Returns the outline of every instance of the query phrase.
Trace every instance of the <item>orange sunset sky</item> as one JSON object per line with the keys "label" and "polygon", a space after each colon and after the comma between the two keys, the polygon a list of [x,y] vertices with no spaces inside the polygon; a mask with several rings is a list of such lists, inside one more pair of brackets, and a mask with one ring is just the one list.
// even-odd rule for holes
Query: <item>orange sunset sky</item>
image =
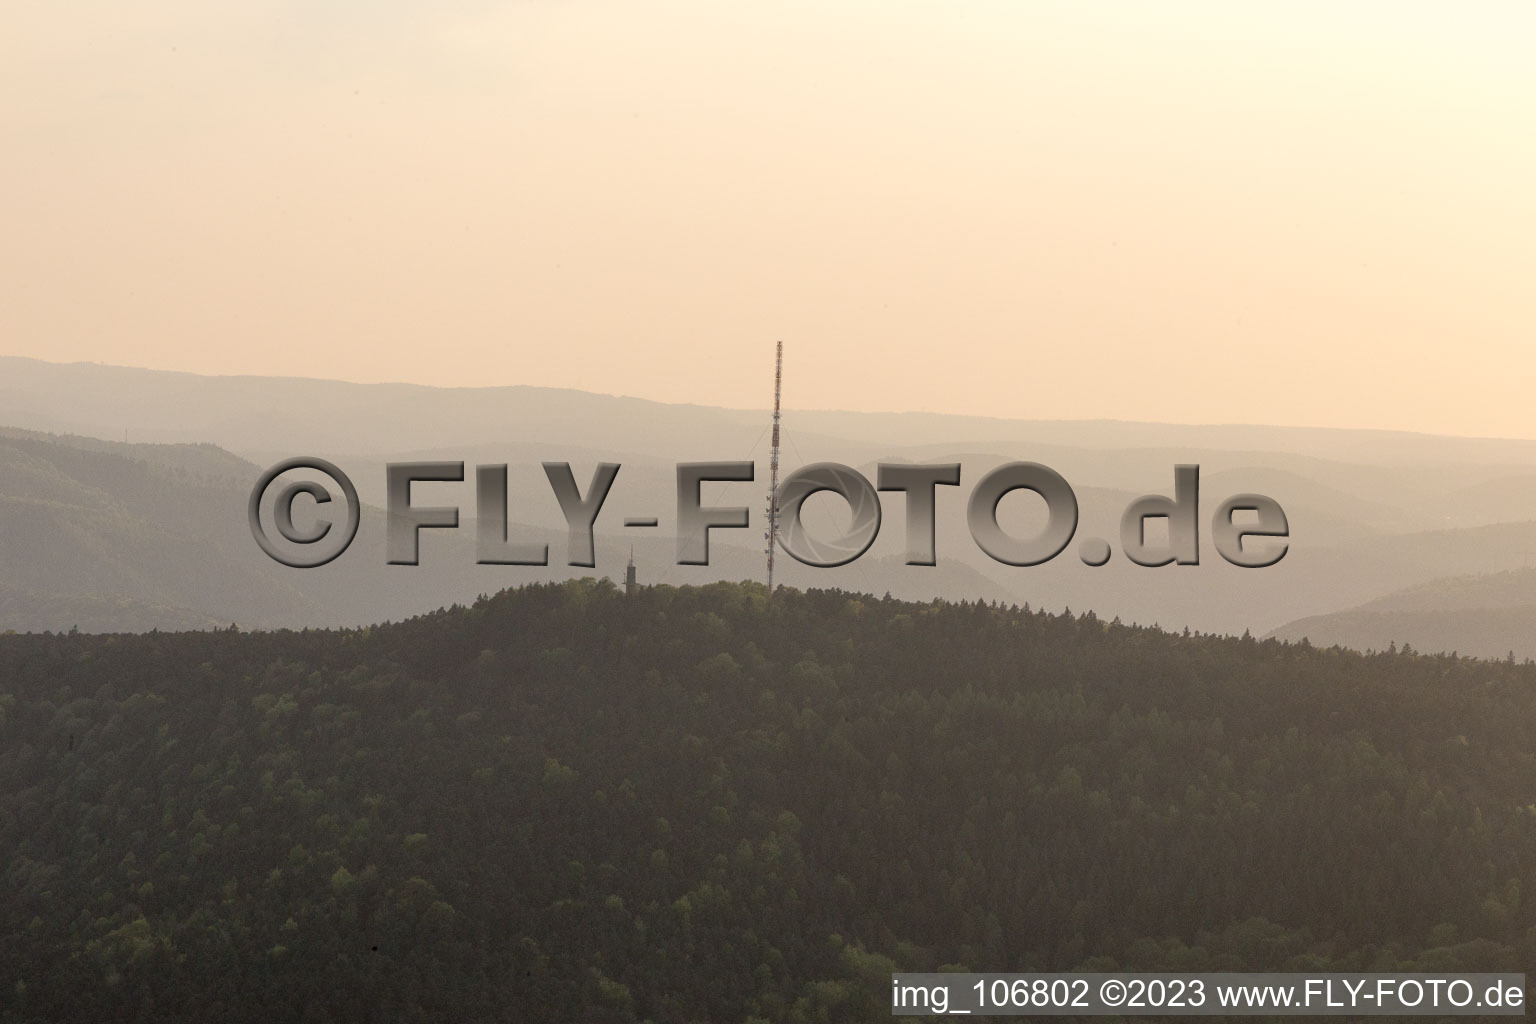
{"label": "orange sunset sky", "polygon": [[464,384],[545,384],[679,401],[761,408],[771,397],[772,341],[786,340],[787,404],[797,408],[918,409],[1006,416],[1337,425],[1536,438],[1536,5],[1524,3],[1229,3],[517,2],[66,0],[12,7],[0,43],[1,354],[191,370]]}

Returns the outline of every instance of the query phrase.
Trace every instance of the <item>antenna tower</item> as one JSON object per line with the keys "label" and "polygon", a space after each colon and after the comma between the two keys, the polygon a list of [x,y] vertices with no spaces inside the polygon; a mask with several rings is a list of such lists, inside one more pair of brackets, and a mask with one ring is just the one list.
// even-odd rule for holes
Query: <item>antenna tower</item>
{"label": "antenna tower", "polygon": [[766,513],[768,526],[766,534],[766,554],[767,584],[770,595],[773,591],[774,560],[778,531],[778,516],[777,493],[779,475],[782,366],[783,345],[781,340],[777,342],[772,430],[770,456],[770,488],[768,493]]}

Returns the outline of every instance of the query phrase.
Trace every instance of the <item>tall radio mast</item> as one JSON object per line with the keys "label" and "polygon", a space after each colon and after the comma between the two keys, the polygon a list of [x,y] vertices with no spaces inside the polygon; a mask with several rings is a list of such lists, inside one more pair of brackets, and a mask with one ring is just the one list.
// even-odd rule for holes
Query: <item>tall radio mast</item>
{"label": "tall radio mast", "polygon": [[766,512],[768,529],[765,535],[767,543],[766,550],[767,584],[769,595],[773,590],[774,559],[778,530],[777,490],[779,474],[782,367],[783,344],[781,339],[777,344],[771,445],[770,454],[770,488],[768,495]]}

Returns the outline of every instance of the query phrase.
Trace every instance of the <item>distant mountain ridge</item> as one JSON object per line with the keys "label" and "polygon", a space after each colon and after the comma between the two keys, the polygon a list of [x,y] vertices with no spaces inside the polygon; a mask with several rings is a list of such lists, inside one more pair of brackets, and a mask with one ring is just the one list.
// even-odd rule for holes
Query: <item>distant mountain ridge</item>
{"label": "distant mountain ridge", "polygon": [[240,555],[224,515],[243,461],[211,446],[114,445],[92,439],[36,435],[11,429],[0,435],[0,628],[27,631],[79,627],[87,631],[140,631],[152,628],[199,628],[274,621],[284,616],[323,618],[323,610],[274,574]]}
{"label": "distant mountain ridge", "polygon": [[[766,480],[709,488],[705,503],[749,506],[754,528],[716,532],[708,568],[676,565],[674,463],[696,459],[752,459],[766,476],[767,413],[664,403],[537,387],[441,388],[256,377],[222,377],[0,357],[0,444],[10,444],[0,542],[0,628],[142,629],[236,622],[249,626],[349,625],[408,616],[522,583],[593,572],[564,565],[565,525],[539,465],[569,460],[582,480],[598,460],[624,465],[598,523],[596,574],[619,577],[632,547],[644,579],[684,584],[762,577],[761,512]],[[823,459],[846,463],[874,478],[882,461],[960,462],[963,485],[937,493],[938,566],[906,567],[901,496],[885,496],[886,521],[871,551],[847,567],[817,570],[780,558],[780,579],[793,587],[837,587],[918,600],[938,597],[1093,610],[1108,618],[1217,632],[1264,634],[1444,577],[1503,571],[1536,550],[1535,508],[1536,443],[1304,428],[1014,421],[957,416],[791,411],[785,422],[784,469]],[[1078,538],[1118,538],[1122,509],[1139,494],[1170,492],[1174,464],[1201,465],[1202,565],[1151,569],[1130,564],[1118,551],[1103,569],[1081,565],[1075,542],[1050,564],[1026,568],[1001,565],[979,551],[965,524],[965,497],[989,468],[1014,460],[1042,461],[1068,478],[1079,499]],[[323,570],[291,570],[263,559],[245,528],[244,502],[261,467],[299,453],[331,458],[352,477],[367,509],[354,549]],[[465,461],[466,481],[428,491],[461,507],[459,532],[428,531],[419,568],[385,567],[381,549],[384,464],[420,460]],[[1267,493],[1287,509],[1291,550],[1279,565],[1255,572],[1226,565],[1210,547],[1209,515],[1227,494]],[[552,565],[538,568],[476,566],[473,551],[473,465],[508,463],[512,518],[521,536],[550,542]],[[1031,498],[1019,495],[999,508],[1008,528],[1026,536],[1041,520]],[[1443,638],[1452,648],[1487,650],[1466,622]],[[628,515],[658,516],[658,529],[626,532],[618,524]],[[39,502],[61,502],[59,515],[43,514]]]}
{"label": "distant mountain ridge", "polygon": [[[233,623],[248,628],[361,625],[409,617],[521,583],[593,574],[595,570],[565,565],[565,532],[514,524],[514,531],[550,545],[551,565],[544,567],[477,566],[472,526],[450,533],[430,531],[423,536],[420,566],[390,566],[383,563],[383,511],[366,505],[356,550],[320,569],[301,570],[279,565],[258,551],[247,525],[245,502],[260,468],[214,446],[130,444],[7,428],[0,431],[0,631],[133,632],[224,627]],[[1006,602],[1009,593],[958,561],[920,574],[887,557],[831,571],[786,565],[780,577],[793,585],[849,585],[921,599],[944,595]],[[753,550],[722,539],[713,543],[710,567],[675,567],[672,538],[643,538],[633,545],[646,568],[646,581],[701,582],[757,575],[762,559]],[[597,542],[603,572],[622,571],[628,540],[600,531]]]}
{"label": "distant mountain ridge", "polygon": [[1272,632],[1274,638],[1295,641],[1305,638],[1315,645],[1381,650],[1406,646],[1425,653],[1455,652],[1473,657],[1498,658],[1512,654],[1519,659],[1536,658],[1536,567],[1501,572],[1443,578],[1419,584],[1347,610],[1299,619]]}
{"label": "distant mountain ridge", "polygon": [[[305,445],[360,454],[430,448],[443,444],[539,441],[655,454],[694,449],[703,439],[718,448],[749,446],[766,425],[766,411],[673,404],[559,388],[524,385],[448,388],[399,383],[369,384],[292,377],[214,376],[88,363],[57,363],[0,355],[0,420],[31,429],[113,438],[128,430],[133,441],[210,442],[238,452]],[[953,446],[978,442],[1097,448],[1207,448],[1234,451],[1282,451],[1337,460],[1392,463],[1419,462],[1536,465],[1536,440],[1445,437],[1394,431],[1226,424],[1196,425],[1118,421],[1034,421],[919,412],[878,413],[794,410],[791,384],[788,416],[799,436],[834,438],[863,447]]]}

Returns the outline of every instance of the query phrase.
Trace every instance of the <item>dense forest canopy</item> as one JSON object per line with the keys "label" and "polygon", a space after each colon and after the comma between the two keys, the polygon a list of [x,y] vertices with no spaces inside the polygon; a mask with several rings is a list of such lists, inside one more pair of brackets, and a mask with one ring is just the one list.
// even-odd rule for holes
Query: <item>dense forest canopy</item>
{"label": "dense forest canopy", "polygon": [[1273,641],[1179,634],[998,605],[905,603],[834,591],[768,593],[756,584],[645,588],[631,596],[593,580],[527,587],[409,621],[356,631],[0,636],[0,839],[7,854],[0,914],[0,1019],[22,1021],[831,1021],[884,1019],[891,970],[1530,970],[1536,915],[1525,900],[1536,852],[1536,666],[1394,652],[1366,655]]}

